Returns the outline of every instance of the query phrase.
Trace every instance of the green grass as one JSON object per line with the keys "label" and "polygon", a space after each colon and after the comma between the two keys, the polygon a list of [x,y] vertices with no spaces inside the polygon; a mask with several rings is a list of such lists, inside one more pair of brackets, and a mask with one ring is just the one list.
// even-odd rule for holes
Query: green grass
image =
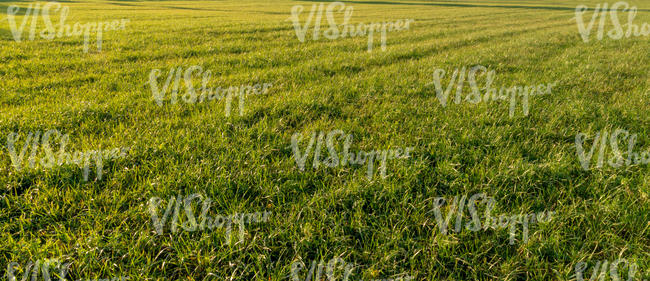
{"label": "green grass", "polygon": [[[582,42],[574,18],[575,7],[586,2],[590,8],[603,1],[552,0],[450,1],[386,0],[345,2],[355,10],[350,23],[416,19],[410,30],[388,33],[387,50],[367,52],[367,37],[299,42],[289,19],[293,5],[304,4],[307,14],[314,1],[69,1],[68,23],[131,19],[125,30],[105,32],[101,53],[92,44],[85,54],[81,37],[14,42],[7,19],[0,21],[0,139],[4,148],[0,154],[0,274],[4,275],[7,264],[57,258],[70,264],[71,279],[128,276],[133,280],[290,280],[289,273],[293,261],[329,260],[337,256],[357,266],[351,280],[387,278],[407,274],[418,280],[575,280],[574,267],[577,262],[626,258],[639,264],[639,278],[650,279],[650,169],[649,165],[583,170],[576,155],[574,137],[581,132],[592,137],[598,130],[622,128],[639,135],[638,148],[650,149],[649,36]],[[200,193],[214,200],[210,215],[272,211],[269,222],[249,225],[244,242],[227,244],[222,232],[204,231],[156,235],[147,208],[148,199]],[[415,146],[412,159],[388,162],[387,178],[365,179],[365,166],[298,170],[291,153],[291,135],[336,129],[354,134],[353,151]],[[509,245],[506,230],[440,234],[432,211],[435,197],[450,198],[482,192],[495,198],[497,215],[555,211],[553,222],[531,226],[530,241]],[[105,162],[103,179],[83,181],[82,170],[74,166],[14,170],[5,143],[8,134],[52,130],[70,134],[70,150],[92,150],[131,147],[127,157]],[[518,111],[510,119],[507,102],[440,104],[430,83],[436,69],[452,70],[481,64],[496,72],[496,86],[558,83],[552,94],[533,98],[528,117]],[[245,114],[225,116],[224,101],[157,106],[148,84],[150,70],[199,65],[213,72],[211,87],[272,83],[269,93],[246,99]],[[644,1],[629,1],[641,8],[634,23],[650,22],[650,5]],[[28,2],[0,2],[3,18],[9,5],[28,6]]]}

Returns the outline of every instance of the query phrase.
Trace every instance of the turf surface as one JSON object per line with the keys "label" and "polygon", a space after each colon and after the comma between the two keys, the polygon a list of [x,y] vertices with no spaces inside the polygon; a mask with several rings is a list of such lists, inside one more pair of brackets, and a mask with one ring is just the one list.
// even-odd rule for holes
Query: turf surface
{"label": "turf surface", "polygon": [[[13,133],[21,136],[15,148],[19,151],[30,132],[54,130],[69,135],[68,152],[128,148],[127,155],[104,160],[101,180],[92,166],[86,181],[82,169],[74,165],[28,168],[30,148],[19,172],[14,168],[7,145],[0,154],[0,272],[5,277],[5,265],[17,262],[16,276],[19,281],[28,263],[52,259],[71,264],[67,279],[129,277],[133,280],[290,280],[291,263],[319,261],[339,257],[356,267],[350,280],[388,279],[408,275],[418,280],[576,280],[574,268],[577,263],[625,258],[639,265],[637,280],[650,279],[650,166],[644,165],[582,169],[574,141],[579,132],[588,136],[585,146],[589,149],[597,132],[623,129],[638,135],[637,150],[648,151],[650,141],[648,36],[600,40],[582,41],[574,16],[579,3],[593,8],[601,1],[429,1],[407,0],[346,1],[355,9],[350,24],[415,19],[409,30],[388,32],[385,52],[376,43],[371,53],[367,51],[367,37],[299,41],[290,19],[293,5],[304,5],[302,24],[314,2],[296,1],[63,1],[70,10],[67,24],[130,19],[123,30],[104,31],[101,53],[92,39],[86,54],[81,36],[15,41],[7,18],[0,21],[0,131],[3,143]],[[495,199],[494,214],[524,214],[553,211],[552,221],[530,226],[529,240],[510,243],[507,229],[440,233],[434,213],[437,197],[471,196],[480,192]],[[528,116],[518,106],[511,117],[508,101],[448,103],[444,108],[436,96],[433,75],[437,69],[445,70],[444,87],[454,69],[481,65],[495,72],[495,86],[556,84],[551,94],[531,97]],[[366,166],[314,167],[310,156],[303,172],[297,166],[291,146],[293,134],[302,134],[301,151],[314,131],[328,133],[334,129],[353,135],[351,149],[367,151],[414,147],[410,158],[388,161],[385,177],[366,178]],[[195,64],[212,72],[211,88],[271,83],[267,94],[247,96],[241,116],[236,98],[228,117],[225,98],[198,103],[156,104],[148,81],[152,69],[161,69],[160,85],[173,67],[185,70]],[[171,232],[167,224],[161,236],[156,232],[148,209],[150,197],[162,198],[157,210],[161,217],[171,197],[197,194],[211,199],[210,216],[269,212],[268,221],[248,224],[242,240],[234,227],[230,241],[223,229]],[[640,8],[634,23],[650,22],[650,4],[644,1],[629,1]],[[0,2],[2,13],[13,4],[26,8],[30,2]],[[201,207],[195,203],[196,217]]]}

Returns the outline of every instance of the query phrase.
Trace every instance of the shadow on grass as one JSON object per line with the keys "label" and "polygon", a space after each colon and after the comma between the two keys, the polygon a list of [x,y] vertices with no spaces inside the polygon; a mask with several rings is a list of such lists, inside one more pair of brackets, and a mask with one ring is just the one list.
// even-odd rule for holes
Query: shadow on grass
{"label": "shadow on grass", "polygon": [[114,0],[117,1],[121,1],[119,2],[106,2],[113,5],[124,6],[139,7],[139,5],[130,4],[126,3],[120,3],[123,2],[139,2],[139,1],[121,0]]}
{"label": "shadow on grass", "polygon": [[0,39],[5,39],[9,40],[14,41],[13,36],[11,31],[7,29],[4,29],[0,28]]}
{"label": "shadow on grass", "polygon": [[[7,17],[8,13],[8,8],[13,5],[0,4],[0,20],[5,21]],[[30,4],[26,3],[23,5],[15,5],[20,7],[20,9],[16,12],[15,16],[23,16],[25,15],[29,5]],[[32,8],[30,15],[34,14],[37,10],[38,11],[40,16],[40,9],[35,9],[34,5]]]}
{"label": "shadow on grass", "polygon": [[[510,5],[497,5],[475,4],[449,3],[441,3],[419,2],[402,2],[380,1],[366,1],[340,0],[338,1],[346,3],[363,4],[374,4],[397,5],[424,6],[432,6],[455,7],[478,8],[500,8],[523,9],[553,10],[558,11],[571,11],[573,12],[577,9],[574,7],[565,7],[543,6]],[[320,0],[294,0],[300,2],[323,2]],[[637,9],[637,11],[642,12],[650,12],[650,9]],[[596,8],[590,7],[585,10],[590,11],[594,11]],[[606,11],[612,11],[610,8]]]}

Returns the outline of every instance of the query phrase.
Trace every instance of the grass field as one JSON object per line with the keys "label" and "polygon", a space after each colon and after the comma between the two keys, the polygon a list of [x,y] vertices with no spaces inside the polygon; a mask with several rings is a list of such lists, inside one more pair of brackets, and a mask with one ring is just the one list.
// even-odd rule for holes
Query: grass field
{"label": "grass field", "polygon": [[[129,19],[123,30],[104,31],[101,52],[92,39],[87,53],[81,36],[29,40],[29,23],[21,42],[15,42],[8,19],[0,21],[0,135],[0,275],[8,280],[12,261],[19,281],[31,262],[55,259],[69,264],[68,280],[128,277],[132,280],[293,280],[291,265],[299,260],[308,267],[299,273],[303,281],[312,262],[340,257],[355,268],[349,280],[393,279],[409,275],[416,280],[577,280],[575,265],[588,262],[587,280],[596,261],[626,259],[639,267],[633,280],[650,280],[650,166],[642,164],[583,169],[576,151],[576,134],[589,136],[584,146],[591,148],[595,133],[623,129],[638,135],[636,150],[650,149],[650,36],[595,39],[583,42],[574,17],[580,3],[592,8],[603,1],[552,0],[450,1],[392,0],[346,1],[354,10],[350,24],[414,19],[408,30],[388,32],[385,52],[380,49],[377,34],[372,52],[367,51],[367,36],[343,38],[299,41],[290,19],[293,6],[303,5],[302,24],[314,2],[278,0],[174,1],[60,1],[69,8],[68,24]],[[453,92],[447,105],[442,107],[432,83],[436,69],[445,70],[444,87],[455,69],[480,65],[496,72],[495,86],[555,84],[551,94],[531,97],[529,115],[523,114],[520,104],[510,117],[508,101],[455,104]],[[527,242],[518,231],[515,244],[510,243],[507,228],[441,233],[434,212],[437,197],[451,199],[482,193],[495,199],[494,214],[524,214],[553,211],[552,221],[531,225]],[[311,155],[303,172],[296,164],[291,144],[294,134],[301,134],[300,150],[305,148],[312,132],[329,132],[337,129],[354,136],[350,149],[367,151],[414,147],[410,158],[388,161],[384,178],[377,172],[368,180],[365,165],[313,168]],[[149,74],[159,68],[161,86],[172,68],[187,69],[195,65],[212,72],[211,88],[270,83],[268,93],[247,97],[241,115],[237,98],[228,117],[225,99],[160,105],[153,100]],[[161,217],[171,197],[197,193],[212,200],[209,215],[270,212],[267,222],[246,224],[246,232],[233,231],[229,241],[224,229],[172,232],[167,224],[162,234],[156,232],[148,208],[151,197],[163,199],[157,210]],[[101,180],[93,163],[86,181],[81,167],[68,164],[14,168],[7,142],[13,134],[22,136],[15,144],[19,152],[30,132],[53,130],[69,135],[68,152],[128,148],[125,156],[104,161]],[[639,7],[635,24],[650,23],[650,2],[627,1]],[[36,2],[0,2],[1,19],[13,4],[24,8]],[[27,167],[32,150],[28,148],[22,164]],[[19,13],[15,17],[20,24],[26,15]],[[34,157],[42,160],[43,148]],[[202,210],[195,202],[194,215]]]}

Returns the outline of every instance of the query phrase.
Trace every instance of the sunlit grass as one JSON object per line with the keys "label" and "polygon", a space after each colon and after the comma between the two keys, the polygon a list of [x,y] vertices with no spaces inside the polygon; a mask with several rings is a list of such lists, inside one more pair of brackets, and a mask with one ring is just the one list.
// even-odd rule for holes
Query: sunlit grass
{"label": "sunlit grass", "polygon": [[[574,146],[576,133],[622,128],[639,135],[638,148],[650,148],[648,36],[583,43],[573,18],[578,3],[593,7],[602,1],[416,1],[351,1],[354,11],[351,23],[415,19],[409,30],[388,33],[386,52],[377,46],[367,53],[367,37],[299,41],[289,19],[293,5],[305,5],[306,13],[314,2],[288,1],[226,1],[79,1],[61,2],[70,8],[68,23],[131,19],[124,30],[104,32],[101,53],[92,43],[84,54],[82,36],[14,42],[7,19],[0,20],[0,140],[5,147],[6,135],[55,129],[70,135],[72,151],[132,147],[127,157],[105,163],[103,179],[83,181],[82,170],[75,166],[14,170],[6,148],[0,154],[0,274],[11,260],[21,264],[51,257],[72,263],[69,279],[129,276],[134,280],[288,280],[292,261],[328,260],[338,256],[358,266],[351,280],[379,279],[408,274],[419,280],[572,280],[576,262],[623,258],[635,261],[648,277],[650,240],[649,166],[636,166],[583,171]],[[148,199],[201,193],[215,201],[210,212],[223,214],[271,211],[270,222],[248,226],[244,243],[227,245],[222,232],[202,232],[156,235],[147,210]],[[366,180],[364,166],[298,170],[290,147],[292,134],[336,129],[353,134],[355,151],[415,146],[412,159],[391,162],[385,179]],[[497,199],[496,213],[518,214],[554,210],[556,220],[532,227],[528,243],[509,244],[506,230],[452,233],[444,237],[438,230],[432,210],[435,196],[448,198],[482,192]],[[431,83],[435,69],[452,70],[481,64],[496,73],[496,86],[525,85],[558,82],[552,94],[532,99],[528,117],[519,110],[511,119],[507,102],[449,104],[442,108]],[[211,87],[272,83],[269,93],[247,99],[243,116],[235,112],[226,118],[224,101],[157,106],[147,80],[152,69],[186,68],[197,64],[213,73]],[[635,23],[650,22],[649,11],[639,11]],[[0,12],[12,4],[27,8],[28,2],[0,2]],[[641,9],[650,9],[646,2],[630,1]]]}

